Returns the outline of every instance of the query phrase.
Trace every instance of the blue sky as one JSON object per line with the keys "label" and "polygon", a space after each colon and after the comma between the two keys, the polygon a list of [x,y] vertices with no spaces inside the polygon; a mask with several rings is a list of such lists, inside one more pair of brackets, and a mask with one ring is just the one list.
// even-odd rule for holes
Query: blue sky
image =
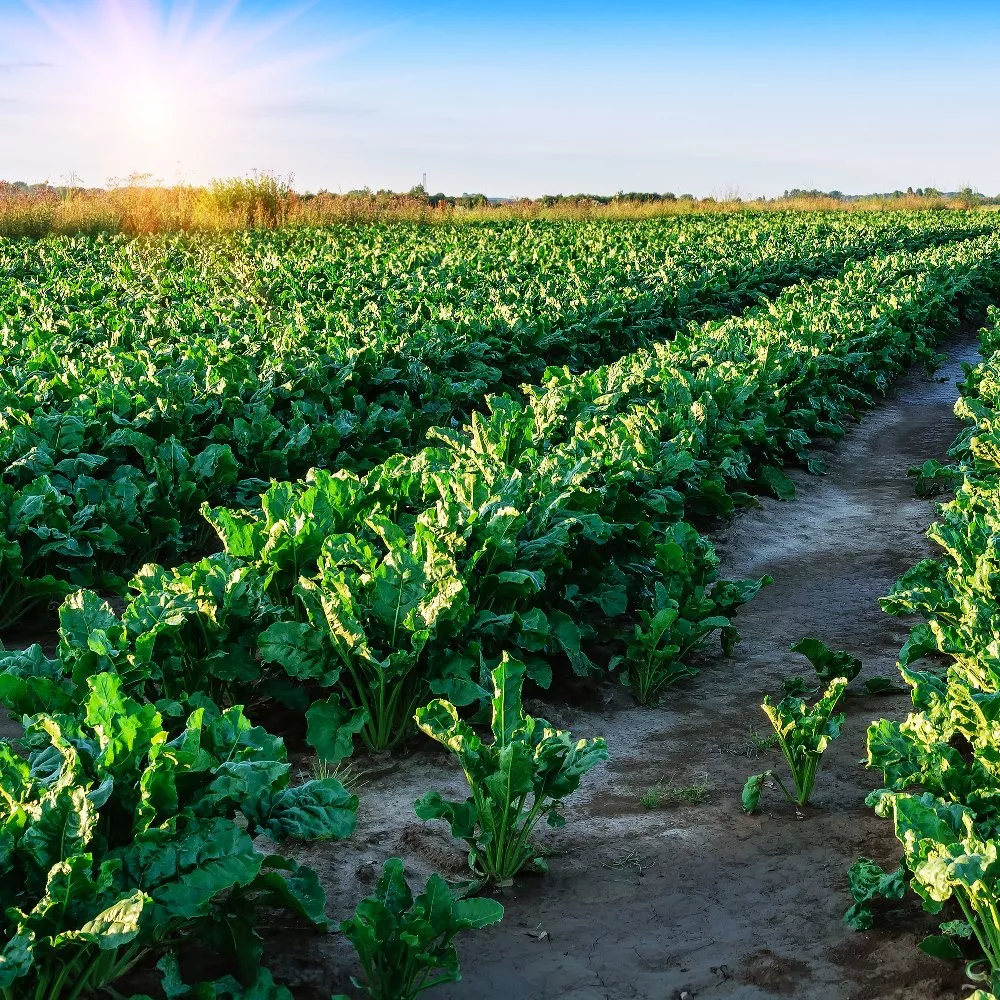
{"label": "blue sky", "polygon": [[164,0],[0,0],[0,178],[101,183],[136,172],[164,180],[199,182],[258,169],[293,175],[298,189],[410,188],[426,173],[430,190],[508,195],[582,191],[655,190],[702,195],[772,195],[792,187],[868,191],[923,186],[1000,192],[1000,69],[1000,9],[973,2],[944,8],[923,3],[646,3],[420,3],[258,0],[179,2]]}

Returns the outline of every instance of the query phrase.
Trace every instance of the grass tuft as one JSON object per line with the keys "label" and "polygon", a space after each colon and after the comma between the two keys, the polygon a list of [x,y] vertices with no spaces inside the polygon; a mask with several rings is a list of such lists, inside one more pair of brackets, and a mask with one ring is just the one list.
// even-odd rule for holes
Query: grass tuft
{"label": "grass tuft", "polygon": [[706,773],[693,783],[688,785],[678,785],[669,780],[662,781],[650,787],[639,799],[641,805],[650,810],[671,806],[688,805],[698,805],[707,801],[709,794],[708,778]]}

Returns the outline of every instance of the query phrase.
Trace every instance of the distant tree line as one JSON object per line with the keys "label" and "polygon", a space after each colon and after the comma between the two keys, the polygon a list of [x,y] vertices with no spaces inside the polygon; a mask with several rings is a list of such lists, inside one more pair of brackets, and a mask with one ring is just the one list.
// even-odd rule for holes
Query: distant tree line
{"label": "distant tree line", "polygon": [[[404,192],[366,187],[345,192],[332,192],[327,189],[297,194],[292,188],[289,180],[276,179],[273,175],[262,173],[240,183],[250,183],[255,189],[267,182],[282,196],[305,202],[341,199],[377,202],[397,202],[402,199],[424,204],[429,207],[479,209],[500,204],[535,205],[544,208],[583,206],[644,205],[699,201],[704,203],[809,199],[821,199],[848,202],[882,199],[922,198],[955,200],[984,205],[1000,205],[1000,195],[989,196],[968,187],[955,191],[943,191],[930,186],[860,194],[846,194],[842,191],[798,188],[785,189],[780,199],[746,198],[731,196],[697,198],[690,193],[623,191],[610,195],[588,193],[546,194],[537,198],[521,197],[492,197],[482,193],[446,194],[442,192],[430,193],[419,184]],[[108,187],[87,187],[74,183],[54,185],[47,182],[33,183],[0,180],[0,194],[36,197],[62,197],[77,195],[97,196],[111,189],[140,186],[163,187],[162,183],[150,182],[150,175],[134,175],[126,179],[109,181]],[[214,181],[209,188],[232,187],[236,181]]]}
{"label": "distant tree line", "polygon": [[892,199],[915,198],[962,200],[980,204],[1000,204],[1000,195],[988,196],[969,187],[965,187],[957,191],[942,191],[933,187],[910,187],[905,190],[899,189],[886,192],[876,192],[865,194],[845,194],[838,190],[823,191],[818,189],[786,189],[783,194],[784,199],[806,198],[811,199],[830,199],[849,202],[873,199]]}

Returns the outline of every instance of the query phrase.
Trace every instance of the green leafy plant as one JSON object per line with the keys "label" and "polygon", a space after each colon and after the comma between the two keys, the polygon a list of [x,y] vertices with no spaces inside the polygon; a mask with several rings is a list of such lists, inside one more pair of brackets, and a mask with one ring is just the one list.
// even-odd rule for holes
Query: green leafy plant
{"label": "green leafy plant", "polygon": [[876,862],[864,857],[859,857],[852,865],[848,873],[848,883],[853,902],[844,915],[844,922],[853,929],[858,931],[870,929],[874,922],[873,900],[880,898],[899,900],[903,898],[906,888],[906,869],[901,864],[894,872],[886,873]]}
{"label": "green leafy plant", "polygon": [[781,683],[782,693],[787,696],[796,696],[807,695],[813,692],[816,688],[811,688],[805,678],[795,675],[783,679]]}
{"label": "green leafy plant", "polygon": [[468,724],[461,720],[454,705],[439,699],[416,711],[418,728],[453,752],[464,770],[472,795],[463,802],[446,801],[438,792],[429,792],[414,805],[418,816],[423,820],[443,819],[450,823],[452,834],[469,845],[469,865],[478,877],[506,885],[528,864],[545,871],[545,863],[531,841],[532,832],[543,816],[553,828],[566,823],[559,809],[564,799],[576,790],[584,774],[608,757],[605,742],[600,738],[574,741],[569,733],[552,728],[546,721],[523,714],[521,696],[526,667],[505,654],[499,666],[493,670],[492,743],[485,743]]}
{"label": "green leafy plant", "polygon": [[975,812],[964,805],[944,801],[927,792],[920,794],[882,790],[869,797],[878,815],[892,819],[897,837],[903,842],[905,863],[913,877],[911,883],[930,912],[939,912],[949,899],[957,901],[972,935],[955,935],[955,926],[946,935],[933,935],[923,943],[927,952],[943,958],[961,958],[962,951],[953,939],[957,936],[973,936],[986,958],[968,965],[966,973],[971,980],[988,984],[994,990],[1000,987],[1000,915],[996,904],[1000,894],[1000,860],[995,839],[984,839],[976,828]]}
{"label": "green leafy plant", "polygon": [[[189,984],[185,982],[175,952],[169,952],[158,961],[157,968],[161,974],[161,989],[167,1000],[238,1000],[292,1000],[292,995],[286,987],[275,983],[269,969],[259,967],[244,984],[231,975],[212,981]],[[153,1000],[145,996],[132,996],[129,1000]]]}
{"label": "green leafy plant", "polygon": [[866,695],[873,696],[904,694],[908,692],[907,688],[894,682],[889,678],[878,676],[867,678],[863,685]]}
{"label": "green leafy plant", "polygon": [[719,581],[719,561],[712,545],[688,524],[681,522],[668,528],[665,539],[655,547],[654,580],[651,607],[638,609],[639,620],[625,654],[625,678],[640,704],[656,703],[667,688],[698,673],[687,661],[690,654],[713,633],[720,632],[724,651],[730,653],[738,637],[731,620],[738,607],[751,599],[773,580],[766,576],[755,580]]}
{"label": "green leafy plant", "polygon": [[757,810],[765,781],[770,778],[775,780],[789,802],[800,807],[809,803],[822,755],[832,740],[839,736],[845,716],[832,714],[848,683],[846,677],[839,677],[832,680],[818,701],[811,707],[803,700],[789,695],[775,705],[766,696],[761,706],[771,723],[793,779],[794,795],[785,785],[774,770],[751,776],[746,783],[742,796],[744,811],[751,812]]}
{"label": "green leafy plant", "polygon": [[921,465],[910,467],[907,472],[908,476],[916,480],[915,491],[918,496],[925,497],[932,497],[953,491],[960,480],[960,473],[957,467],[953,465],[945,465],[935,459],[929,459]]}
{"label": "green leafy plant", "polygon": [[25,650],[0,654],[0,700],[17,715],[47,711],[73,712],[86,693],[86,679],[102,672],[115,671],[129,695],[141,701],[183,703],[193,696],[206,697],[218,704],[247,703],[264,675],[257,649],[259,632],[278,617],[279,610],[264,595],[264,582],[253,568],[223,553],[169,570],[149,563],[130,582],[132,591],[120,615],[94,591],[79,590],[66,597],[59,609],[59,641],[54,658],[47,658],[38,645]]}
{"label": "green leafy plant", "polygon": [[261,655],[266,661],[278,663],[293,677],[316,679],[335,690],[327,699],[313,703],[308,712],[309,740],[323,759],[336,762],[350,752],[350,736],[358,732],[368,748],[380,752],[394,747],[412,731],[412,717],[417,704],[429,694],[426,675],[421,671],[423,650],[432,636],[464,622],[469,616],[466,587],[450,554],[431,530],[419,522],[411,535],[384,518],[371,518],[368,523],[377,543],[348,534],[330,536],[322,546],[317,580],[301,577],[295,590],[309,622],[277,622],[260,636]]}
{"label": "green leafy plant", "polygon": [[0,923],[0,995],[9,1000],[30,996],[39,1000],[75,1000],[112,984],[145,954],[183,941],[210,946],[246,975],[261,959],[256,916],[259,905],[284,910],[314,927],[325,927],[324,898],[315,873],[282,856],[261,854],[251,838],[263,832],[275,840],[341,838],[353,832],[357,801],[334,778],[290,786],[290,770],[281,741],[250,725],[237,707],[221,713],[209,703],[191,713],[178,735],[171,738],[156,707],[122,696],[120,677],[100,673],[87,679],[88,696],[79,716],[40,715],[27,719],[22,758],[9,744],[0,744],[0,833],[6,846],[2,863],[5,914]]}
{"label": "green leafy plant", "polygon": [[[921,951],[930,956],[946,960],[961,959],[965,954],[963,943],[975,938],[975,930],[969,923],[963,920],[943,921],[938,927],[940,933],[926,936],[918,945]],[[970,970],[974,978],[977,963],[973,962]],[[979,981],[986,981],[980,974]]]}
{"label": "green leafy plant", "polygon": [[[402,859],[392,858],[385,862],[374,894],[359,903],[353,916],[341,923],[340,930],[355,947],[364,973],[363,980],[351,979],[366,1000],[412,1000],[425,990],[461,979],[454,938],[463,931],[482,928],[499,922],[504,914],[500,902],[486,898],[466,898],[463,891],[450,886],[436,873],[429,877],[424,892],[414,898],[407,882]],[[331,1000],[349,1000],[342,995]]]}

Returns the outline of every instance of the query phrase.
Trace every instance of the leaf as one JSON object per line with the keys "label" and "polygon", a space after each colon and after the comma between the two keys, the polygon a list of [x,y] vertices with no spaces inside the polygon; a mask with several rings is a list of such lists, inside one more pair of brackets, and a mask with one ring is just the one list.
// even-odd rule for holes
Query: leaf
{"label": "leaf", "polygon": [[134,940],[140,932],[142,914],[150,898],[138,890],[135,891],[115,903],[81,926],[80,931],[81,936],[93,936],[101,951],[115,950]]}
{"label": "leaf", "polygon": [[0,988],[10,989],[17,979],[24,977],[30,972],[35,960],[36,934],[29,930],[19,930],[6,943],[0,953]]}
{"label": "leaf", "polygon": [[474,838],[478,821],[478,809],[471,799],[461,803],[444,800],[439,792],[429,792],[414,803],[414,809],[418,818],[422,820],[444,819],[450,824],[452,835],[460,839],[469,840]]}
{"label": "leaf", "polygon": [[313,780],[266,796],[259,807],[253,809],[255,816],[260,815],[259,824],[277,842],[289,839],[312,841],[349,838],[355,830],[358,797],[347,792],[339,780],[330,777]]}
{"label": "leaf", "polygon": [[60,634],[61,642],[80,648],[87,648],[88,638],[95,633],[109,635],[121,632],[121,623],[108,604],[96,594],[87,590],[79,590],[65,599],[59,610]]}
{"label": "leaf", "polygon": [[353,738],[362,731],[369,720],[366,712],[362,710],[353,711],[344,707],[339,695],[333,694],[325,701],[314,701],[306,713],[307,729],[306,740],[314,749],[320,760],[336,764],[354,753]]}
{"label": "leaf", "polygon": [[47,795],[30,808],[31,822],[21,838],[21,849],[40,873],[46,873],[58,863],[85,852],[92,836],[97,820],[96,810],[88,798],[84,787],[61,787]]}
{"label": "leaf", "polygon": [[933,957],[944,960],[962,959],[963,955],[962,949],[952,937],[941,935],[929,935],[922,940],[918,946],[921,951]]}
{"label": "leaf", "polygon": [[415,717],[418,728],[456,754],[461,762],[470,754],[477,754],[482,749],[482,742],[477,734],[465,721],[460,719],[454,706],[445,701],[437,699],[422,708],[417,709]]}
{"label": "leaf", "polygon": [[805,637],[790,647],[792,652],[797,652],[805,656],[813,666],[822,684],[827,684],[835,677],[845,677],[849,683],[859,674],[862,668],[861,660],[844,651],[833,651],[820,640],[814,637]]}
{"label": "leaf", "polygon": [[902,667],[907,667],[930,652],[935,652],[938,648],[938,641],[933,631],[927,623],[918,623],[912,627],[910,633],[899,654],[899,662]]}
{"label": "leaf", "polygon": [[398,858],[390,858],[383,864],[383,872],[376,884],[376,898],[383,903],[390,914],[401,915],[413,905],[413,897],[405,878],[405,871],[403,861]]}
{"label": "leaf", "polygon": [[765,464],[759,468],[757,474],[757,482],[776,498],[787,502],[795,498],[796,491],[794,483],[779,468]]}
{"label": "leaf", "polygon": [[162,919],[188,920],[206,915],[219,895],[236,887],[248,885],[257,875],[263,859],[255,850],[248,835],[227,819],[214,818],[207,820],[189,820],[179,827],[176,835],[170,835],[167,831],[151,830],[136,838],[131,844],[111,856],[118,857],[140,888],[149,893],[164,912]]}
{"label": "leaf", "polygon": [[264,662],[277,664],[291,677],[301,681],[314,680],[326,688],[336,682],[339,672],[328,665],[322,634],[310,624],[297,622],[276,622],[262,632],[258,641],[259,654]]}
{"label": "leaf", "polygon": [[255,905],[272,909],[286,909],[298,915],[319,929],[326,929],[328,925],[326,914],[326,896],[317,874],[313,869],[277,855],[270,855],[263,859],[261,871],[253,881],[237,892],[243,897],[252,897]]}
{"label": "leaf", "polygon": [[501,748],[507,745],[520,725],[522,716],[521,693],[525,671],[524,664],[512,658],[505,652],[502,656],[501,662],[492,672],[494,691],[492,702],[493,712],[492,730],[495,742]]}
{"label": "leaf", "polygon": [[504,907],[497,900],[481,898],[463,899],[456,901],[454,908],[454,921],[464,928],[480,928],[501,922],[504,912]]}
{"label": "leaf", "polygon": [[894,683],[891,679],[885,677],[878,676],[868,678],[864,684],[864,688],[867,695],[872,696],[880,695],[903,694],[908,693],[908,688]]}
{"label": "leaf", "polygon": [[582,635],[579,626],[566,613],[559,611],[553,611],[548,616],[551,629],[551,634],[558,646],[570,661],[574,672],[577,676],[587,676],[593,669],[593,664],[582,651],[581,646]]}
{"label": "leaf", "polygon": [[231,511],[224,508],[211,508],[206,501],[200,509],[202,515],[216,532],[222,542],[225,551],[228,555],[249,560],[256,560],[260,558],[264,543],[264,535],[262,523],[256,515],[246,511]]}
{"label": "leaf", "polygon": [[771,771],[749,776],[744,786],[741,797],[743,810],[748,814],[757,811],[765,781],[771,776]]}

